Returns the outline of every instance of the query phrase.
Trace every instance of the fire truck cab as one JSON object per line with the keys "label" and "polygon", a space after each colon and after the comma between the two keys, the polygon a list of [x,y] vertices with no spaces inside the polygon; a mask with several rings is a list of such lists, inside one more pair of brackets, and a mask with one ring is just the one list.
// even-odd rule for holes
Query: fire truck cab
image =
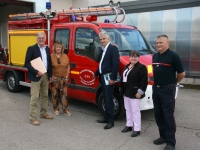
{"label": "fire truck cab", "polygon": [[[132,26],[121,25],[117,19],[118,14],[122,13],[125,18],[125,12],[122,8],[118,7],[89,8],[83,9],[74,9],[58,11],[50,14],[46,13],[36,13],[24,14],[10,15],[10,17],[16,19],[15,21],[8,21],[8,28],[9,44],[8,51],[8,60],[5,59],[5,55],[2,55],[3,60],[0,64],[0,76],[6,83],[7,87],[10,92],[19,92],[22,88],[22,86],[30,86],[30,80],[27,79],[27,70],[24,66],[24,61],[27,47],[36,43],[36,39],[35,37],[38,32],[45,32],[48,36],[47,43],[51,49],[51,53],[53,44],[57,41],[61,42],[64,46],[64,53],[69,56],[70,64],[70,70],[68,90],[68,97],[92,103],[98,105],[103,114],[105,109],[103,95],[100,82],[98,78],[93,78],[94,73],[98,67],[100,61],[99,56],[101,49],[98,34],[103,30],[107,31],[110,36],[111,43],[117,46],[120,54],[120,63],[119,72],[120,76],[124,67],[129,61],[129,52],[132,50],[137,50],[141,55],[139,61],[145,65],[148,70],[149,84],[146,91],[145,96],[141,101],[141,110],[153,109],[152,94],[153,75],[152,70],[152,55],[155,53],[154,50],[142,34],[136,27]],[[114,110],[115,118],[124,113],[123,98],[119,93],[119,83],[116,83],[114,94],[113,96]],[[115,19],[111,21],[106,20],[102,23],[97,22],[97,17],[99,14],[108,15],[112,14],[117,15]]]}

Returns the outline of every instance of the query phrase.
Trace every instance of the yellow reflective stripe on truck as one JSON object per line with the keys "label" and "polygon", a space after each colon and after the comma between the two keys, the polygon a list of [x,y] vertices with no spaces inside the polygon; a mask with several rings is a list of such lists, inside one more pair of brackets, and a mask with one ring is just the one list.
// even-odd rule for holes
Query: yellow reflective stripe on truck
{"label": "yellow reflective stripe on truck", "polygon": [[152,65],[147,65],[147,67],[148,73],[152,73],[153,72],[152,69]]}
{"label": "yellow reflective stripe on truck", "polygon": [[23,34],[29,35],[29,34],[33,35],[37,35],[38,32],[44,32],[44,30],[8,30],[8,34],[11,35],[17,35],[15,34],[20,35],[25,35]]}
{"label": "yellow reflective stripe on truck", "polygon": [[30,35],[37,35],[38,32],[44,32],[44,30],[8,30],[8,34],[11,35],[11,34],[14,35],[16,34],[21,35],[27,35],[25,34]]}
{"label": "yellow reflective stripe on truck", "polygon": [[80,74],[80,72],[76,71],[71,71],[71,74]]}

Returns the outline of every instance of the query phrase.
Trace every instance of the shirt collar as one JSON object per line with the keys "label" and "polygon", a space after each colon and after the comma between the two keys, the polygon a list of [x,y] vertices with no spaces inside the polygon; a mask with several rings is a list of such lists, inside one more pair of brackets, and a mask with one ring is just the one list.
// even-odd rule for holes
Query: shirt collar
{"label": "shirt collar", "polygon": [[110,42],[104,47],[102,47],[103,52],[105,50],[106,50],[110,43]]}
{"label": "shirt collar", "polygon": [[45,49],[46,47],[46,46],[45,44],[43,48],[41,48],[38,43],[38,47],[41,49]]}

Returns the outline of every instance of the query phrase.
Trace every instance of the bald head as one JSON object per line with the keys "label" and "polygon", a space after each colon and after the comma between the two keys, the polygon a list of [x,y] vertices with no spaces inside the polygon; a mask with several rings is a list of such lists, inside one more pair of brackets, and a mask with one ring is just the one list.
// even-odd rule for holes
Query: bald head
{"label": "bald head", "polygon": [[157,37],[156,42],[156,46],[157,50],[161,53],[164,53],[169,47],[169,43],[168,36],[166,35],[160,35],[158,36]]}

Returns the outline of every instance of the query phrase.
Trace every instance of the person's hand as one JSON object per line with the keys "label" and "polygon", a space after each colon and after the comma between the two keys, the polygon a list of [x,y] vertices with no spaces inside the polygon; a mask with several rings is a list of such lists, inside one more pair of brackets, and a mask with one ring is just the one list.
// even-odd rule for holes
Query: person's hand
{"label": "person's hand", "polygon": [[97,77],[97,75],[96,77],[94,72],[93,74],[93,79]]}
{"label": "person's hand", "polygon": [[49,83],[50,82],[52,82],[53,81],[53,77],[50,77]]}
{"label": "person's hand", "polygon": [[113,80],[109,80],[109,85],[114,85],[115,83],[115,81]]}
{"label": "person's hand", "polygon": [[39,77],[45,74],[39,71],[38,72],[36,76]]}
{"label": "person's hand", "polygon": [[137,97],[135,98],[141,98],[141,94],[137,92],[135,96]]}

